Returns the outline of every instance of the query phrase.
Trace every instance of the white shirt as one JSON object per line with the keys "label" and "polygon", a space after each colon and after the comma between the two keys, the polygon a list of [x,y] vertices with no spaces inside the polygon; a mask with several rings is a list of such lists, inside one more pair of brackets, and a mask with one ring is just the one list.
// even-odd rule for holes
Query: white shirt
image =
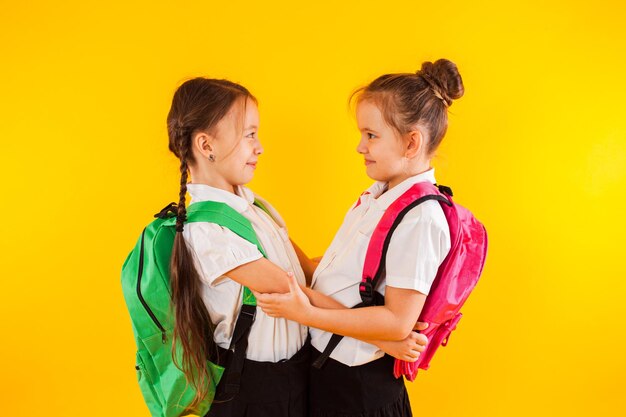
{"label": "white shirt", "polygon": [[[194,262],[203,283],[202,296],[214,326],[214,341],[223,348],[229,347],[237,317],[242,304],[243,286],[223,274],[241,265],[260,259],[262,255],[255,245],[240,237],[233,232],[214,223],[202,222],[195,222],[184,225],[183,236],[194,257]],[[287,271],[291,270],[300,283],[305,284],[305,277],[294,249],[289,239],[284,222],[278,213],[264,200],[256,196],[270,212],[274,219],[261,209],[253,205],[255,194],[245,187],[238,187],[236,191],[238,195],[203,184],[188,184],[187,189],[191,197],[191,203],[203,201],[214,201],[226,203],[250,221],[260,243],[270,261]],[[246,357],[251,360],[275,362],[291,358],[303,345],[307,336],[307,328],[293,321],[272,318],[266,315],[261,309],[257,307],[256,317],[250,331]]]}
{"label": "white shirt", "polygon": [[[407,179],[390,190],[385,192],[388,183],[377,182],[368,189],[348,212],[343,223],[319,264],[313,276],[312,288],[337,300],[347,307],[352,307],[361,302],[359,290],[367,248],[373,231],[387,208],[414,184],[425,181],[435,183],[434,168]],[[386,273],[381,279],[377,290],[384,295],[386,286],[415,290],[427,295],[440,265],[450,250],[450,232],[444,213],[438,201],[429,200],[419,205],[408,212],[392,235],[386,259]],[[344,337],[330,357],[349,366],[361,365],[382,357],[384,353],[375,346],[349,337]],[[313,347],[323,352],[331,337],[331,333],[310,327]]]}

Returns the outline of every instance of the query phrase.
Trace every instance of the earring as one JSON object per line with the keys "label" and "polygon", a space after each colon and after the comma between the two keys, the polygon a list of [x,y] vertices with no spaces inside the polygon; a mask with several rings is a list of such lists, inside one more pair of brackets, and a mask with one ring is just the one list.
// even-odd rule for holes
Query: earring
{"label": "earring", "polygon": [[212,154],[210,154],[208,158],[209,161],[214,162],[215,160],[215,156]]}

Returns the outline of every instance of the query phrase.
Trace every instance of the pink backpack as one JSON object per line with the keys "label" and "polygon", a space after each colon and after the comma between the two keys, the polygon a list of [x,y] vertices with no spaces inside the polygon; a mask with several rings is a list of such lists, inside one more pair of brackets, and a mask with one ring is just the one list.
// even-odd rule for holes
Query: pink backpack
{"label": "pink backpack", "polygon": [[[450,228],[451,249],[440,266],[418,321],[429,323],[428,328],[422,333],[428,337],[429,343],[417,362],[394,361],[394,375],[398,378],[403,374],[410,382],[416,378],[418,368],[428,369],[432,358],[438,347],[447,344],[450,334],[455,328],[462,315],[459,311],[476,285],[484,265],[487,248],[487,237],[485,228],[467,209],[453,202],[451,189],[444,186],[437,186],[427,182],[421,182],[414,185],[388,207],[372,234],[366,255],[360,288],[362,302],[354,308],[384,304],[384,297],[375,290],[385,271],[385,259],[392,233],[406,214],[413,208],[427,200],[436,200],[440,202]],[[333,335],[326,349],[312,365],[320,368],[340,341],[343,336]]]}

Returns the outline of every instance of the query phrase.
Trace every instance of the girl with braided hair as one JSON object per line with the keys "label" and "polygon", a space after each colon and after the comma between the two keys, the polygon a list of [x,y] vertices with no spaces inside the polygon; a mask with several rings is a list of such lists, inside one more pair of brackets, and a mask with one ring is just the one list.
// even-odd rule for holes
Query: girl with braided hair
{"label": "girl with braided hair", "polygon": [[[243,286],[260,291],[282,292],[287,290],[286,271],[292,271],[298,281],[305,285],[305,276],[294,249],[286,235],[282,220],[269,203],[263,200],[264,207],[272,213],[272,217],[252,203],[261,199],[243,185],[252,180],[259,156],[264,151],[258,139],[259,117],[255,98],[244,87],[226,80],[196,78],[183,83],[175,93],[167,119],[169,148],[180,160],[180,187],[175,238],[171,261],[170,274],[175,321],[174,336],[179,340],[182,351],[182,369],[196,392],[197,403],[207,395],[209,374],[205,360],[217,351],[220,358],[227,358],[234,329],[242,304]],[[217,395],[208,416],[245,416],[253,407],[255,416],[306,416],[307,399],[306,395],[308,359],[307,328],[295,322],[270,317],[259,311],[255,317],[248,336],[248,343],[238,393],[234,396]],[[225,203],[249,220],[268,258],[263,256],[257,247],[228,229],[209,222],[191,222],[186,224],[186,193],[191,197],[191,203],[206,201]]]}

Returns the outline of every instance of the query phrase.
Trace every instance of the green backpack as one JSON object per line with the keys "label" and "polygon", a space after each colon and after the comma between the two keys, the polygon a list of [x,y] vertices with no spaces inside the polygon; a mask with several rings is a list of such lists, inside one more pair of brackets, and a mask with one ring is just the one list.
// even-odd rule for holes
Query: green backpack
{"label": "green backpack", "polygon": [[[184,373],[175,365],[172,356],[172,336],[174,321],[171,305],[171,295],[169,275],[169,267],[175,234],[176,205],[172,203],[156,214],[157,218],[145,228],[135,247],[128,256],[122,267],[122,285],[124,296],[131,318],[137,348],[136,359],[136,368],[139,385],[146,403],[153,417],[177,417],[185,413],[206,414],[214,398],[217,385],[224,375],[227,392],[236,394],[247,345],[247,338],[256,310],[256,299],[249,289],[244,287],[243,305],[236,324],[230,348],[232,354],[226,373],[223,367],[207,360],[211,377],[210,393],[194,411],[187,407],[195,396],[195,390],[187,384]],[[259,251],[266,256],[249,221],[239,213],[226,204],[212,201],[192,203],[187,209],[187,222],[210,222],[225,227],[258,247]],[[181,349],[175,349],[180,359]]]}

